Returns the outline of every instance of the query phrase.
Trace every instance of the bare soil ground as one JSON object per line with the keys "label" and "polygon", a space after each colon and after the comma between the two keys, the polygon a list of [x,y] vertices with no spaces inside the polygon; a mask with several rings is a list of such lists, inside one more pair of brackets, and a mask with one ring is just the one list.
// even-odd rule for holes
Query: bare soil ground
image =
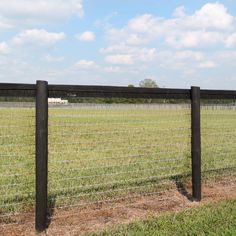
{"label": "bare soil ground", "polygon": [[[77,235],[81,235],[88,232],[104,230],[105,229],[116,224],[126,224],[138,219],[143,219],[149,216],[157,216],[169,212],[178,211],[189,208],[200,206],[208,203],[226,199],[236,199],[236,181],[221,180],[220,183],[204,184],[202,194],[203,192],[203,198],[200,204],[191,200],[191,195],[189,194],[192,188],[188,187],[185,189],[179,188],[156,195],[150,195],[144,196],[130,200],[125,200],[114,203],[109,203],[83,208],[59,209],[54,212],[49,228],[44,232],[40,234],[40,235],[56,236]],[[34,226],[33,217],[28,215],[21,215],[16,218],[17,224],[12,223],[8,224],[0,222],[0,235],[5,236],[23,236],[39,235],[39,234],[35,233]]]}

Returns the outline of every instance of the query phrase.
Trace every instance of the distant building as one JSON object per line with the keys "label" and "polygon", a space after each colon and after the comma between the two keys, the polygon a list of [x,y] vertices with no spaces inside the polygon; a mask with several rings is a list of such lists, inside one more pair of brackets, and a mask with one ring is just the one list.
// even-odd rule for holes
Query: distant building
{"label": "distant building", "polygon": [[67,105],[68,104],[68,100],[64,100],[60,98],[48,98],[48,104],[57,105]]}

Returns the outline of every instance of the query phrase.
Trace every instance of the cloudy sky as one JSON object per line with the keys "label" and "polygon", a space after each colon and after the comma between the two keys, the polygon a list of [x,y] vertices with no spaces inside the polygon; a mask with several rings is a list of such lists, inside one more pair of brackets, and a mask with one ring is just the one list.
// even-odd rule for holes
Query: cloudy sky
{"label": "cloudy sky", "polygon": [[131,84],[138,85],[139,81],[145,78],[152,78],[162,87],[182,87],[187,88],[194,84],[204,88],[227,89],[236,89],[236,0],[216,1],[184,1],[174,0],[170,1],[162,0],[73,0],[0,0],[0,82],[18,82],[33,83],[38,79],[47,80],[51,83],[112,85],[126,85]]}

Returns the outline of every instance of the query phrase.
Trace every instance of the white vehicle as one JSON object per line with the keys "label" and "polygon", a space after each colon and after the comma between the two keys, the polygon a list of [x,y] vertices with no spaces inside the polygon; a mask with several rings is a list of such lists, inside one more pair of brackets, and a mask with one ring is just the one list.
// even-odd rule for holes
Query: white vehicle
{"label": "white vehicle", "polygon": [[68,104],[68,100],[64,100],[60,98],[48,98],[48,104],[57,105],[67,105]]}

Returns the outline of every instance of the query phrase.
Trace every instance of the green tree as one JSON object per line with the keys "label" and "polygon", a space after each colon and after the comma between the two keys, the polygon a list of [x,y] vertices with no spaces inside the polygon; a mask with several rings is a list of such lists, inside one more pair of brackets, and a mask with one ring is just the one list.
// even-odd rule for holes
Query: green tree
{"label": "green tree", "polygon": [[155,81],[151,79],[147,78],[145,79],[141,81],[140,81],[139,85],[140,87],[151,88],[158,88],[158,86],[156,82],[157,81]]}

